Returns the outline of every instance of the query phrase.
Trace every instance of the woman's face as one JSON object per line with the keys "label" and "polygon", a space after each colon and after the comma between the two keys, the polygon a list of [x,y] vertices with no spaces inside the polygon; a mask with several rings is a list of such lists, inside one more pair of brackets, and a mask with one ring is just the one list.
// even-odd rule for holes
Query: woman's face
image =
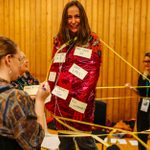
{"label": "woman's face", "polygon": [[150,70],[150,57],[146,56],[145,57],[143,61],[144,65],[144,66],[146,70]]}
{"label": "woman's face", "polygon": [[72,7],[68,8],[68,12],[67,10],[68,16],[68,26],[69,30],[73,33],[75,33],[79,30],[80,22],[80,13],[78,7],[74,6],[70,6]]}
{"label": "woman's face", "polygon": [[21,51],[20,60],[20,76],[22,76],[25,72],[29,70],[28,68],[28,64],[29,62],[24,53],[22,52]]}
{"label": "woman's face", "polygon": [[21,53],[19,49],[18,49],[16,54],[13,55],[10,59],[10,65],[9,63],[11,72],[10,75],[11,82],[13,80],[16,80],[20,75],[20,69],[21,57]]}

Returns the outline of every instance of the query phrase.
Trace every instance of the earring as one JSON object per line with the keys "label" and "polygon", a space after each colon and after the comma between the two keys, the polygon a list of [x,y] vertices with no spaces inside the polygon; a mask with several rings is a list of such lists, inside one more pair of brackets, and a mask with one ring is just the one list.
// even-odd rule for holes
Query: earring
{"label": "earring", "polygon": [[11,68],[9,71],[9,74],[13,73],[12,72]]}

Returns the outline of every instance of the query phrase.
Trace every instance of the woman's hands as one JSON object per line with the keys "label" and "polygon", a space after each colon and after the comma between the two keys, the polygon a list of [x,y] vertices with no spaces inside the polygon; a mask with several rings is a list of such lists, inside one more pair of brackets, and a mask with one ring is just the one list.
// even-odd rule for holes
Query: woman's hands
{"label": "woman's hands", "polygon": [[138,93],[137,89],[130,84],[131,83],[126,83],[125,86],[126,87],[132,90],[137,94],[138,94]]}
{"label": "woman's hands", "polygon": [[126,87],[130,88],[128,89],[133,89],[134,88],[130,83],[126,83],[125,86]]}
{"label": "woman's hands", "polygon": [[36,99],[39,100],[45,101],[45,99],[49,96],[50,92],[50,86],[49,86],[47,81],[46,81],[42,83],[41,83],[39,87],[36,95]]}
{"label": "woman's hands", "polygon": [[49,96],[50,92],[50,88],[48,84],[48,82],[45,82],[41,83],[38,89],[35,100],[35,111],[37,115],[37,122],[40,123],[44,130],[46,130],[45,122],[46,122],[45,118],[44,107],[45,106],[44,103],[45,99]]}

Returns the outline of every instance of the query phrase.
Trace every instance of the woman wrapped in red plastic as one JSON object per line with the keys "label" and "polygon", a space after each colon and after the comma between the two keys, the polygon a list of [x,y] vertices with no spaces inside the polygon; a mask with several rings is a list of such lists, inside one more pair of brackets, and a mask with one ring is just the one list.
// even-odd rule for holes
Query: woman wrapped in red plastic
{"label": "woman wrapped in red plastic", "polygon": [[[94,106],[95,90],[96,86],[99,76],[101,60],[101,45],[98,37],[95,33],[91,32],[86,14],[84,9],[80,2],[76,1],[72,1],[67,3],[65,7],[63,12],[61,24],[60,29],[57,35],[54,39],[53,56],[53,62],[50,68],[49,81],[50,87],[52,91],[51,99],[46,105],[47,109],[54,114],[54,115],[92,123],[94,118]],[[76,138],[77,143],[80,149],[93,150],[97,149],[95,142],[91,137],[86,137],[82,138]],[[60,146],[60,150],[67,149],[71,150],[75,148],[75,146],[72,138],[60,138],[61,143]],[[66,122],[69,125],[79,130],[86,131],[91,131],[91,127],[87,125],[84,125],[76,123]],[[60,130],[69,130],[57,122],[56,123],[56,128]]]}

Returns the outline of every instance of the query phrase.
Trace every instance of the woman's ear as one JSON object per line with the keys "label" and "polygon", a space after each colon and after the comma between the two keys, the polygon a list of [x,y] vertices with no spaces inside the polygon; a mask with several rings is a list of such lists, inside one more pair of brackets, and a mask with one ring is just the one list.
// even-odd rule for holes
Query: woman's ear
{"label": "woman's ear", "polygon": [[12,58],[12,55],[9,54],[5,56],[5,61],[6,65],[10,66]]}

